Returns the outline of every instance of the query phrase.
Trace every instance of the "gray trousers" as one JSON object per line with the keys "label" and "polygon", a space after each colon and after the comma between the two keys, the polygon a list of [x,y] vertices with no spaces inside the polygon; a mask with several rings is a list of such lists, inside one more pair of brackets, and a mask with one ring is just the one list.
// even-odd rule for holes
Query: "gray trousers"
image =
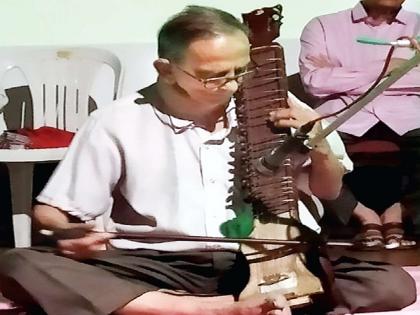
{"label": "gray trousers", "polygon": [[[165,288],[179,290],[194,294],[214,295],[229,294],[237,295],[246,285],[249,275],[248,264],[241,253],[225,252],[204,252],[171,253],[145,250],[135,251],[113,250],[101,253],[100,257],[92,260],[80,262],[56,255],[49,250],[45,251],[32,249],[12,249],[0,256],[0,291],[8,298],[30,309],[30,314],[67,315],[103,315],[110,314],[135,298],[146,292]],[[335,280],[326,291],[330,293],[329,300],[333,305],[332,309],[325,309],[334,315],[356,312],[398,310],[414,302],[416,298],[415,282],[402,268],[388,264],[376,262],[363,262],[352,258],[342,257],[328,265]]]}

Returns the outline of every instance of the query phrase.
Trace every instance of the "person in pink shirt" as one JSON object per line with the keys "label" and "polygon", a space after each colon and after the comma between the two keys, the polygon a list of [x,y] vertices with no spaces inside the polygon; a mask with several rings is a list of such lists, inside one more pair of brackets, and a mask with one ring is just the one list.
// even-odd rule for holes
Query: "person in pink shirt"
{"label": "person in pink shirt", "polygon": [[[307,92],[319,99],[322,103],[316,110],[322,114],[331,114],[344,107],[363,94],[377,79],[384,67],[389,46],[359,44],[356,39],[361,36],[389,40],[395,40],[402,36],[417,37],[420,32],[420,15],[401,8],[404,0],[363,0],[350,9],[314,18],[305,27],[301,36],[301,50],[299,62],[301,78]],[[348,187],[343,189],[339,198],[333,202],[325,205],[335,211],[343,222],[347,222],[351,213],[360,221],[362,228],[356,239],[363,248],[372,249],[380,248],[384,246],[389,249],[396,248],[408,248],[415,246],[415,242],[404,239],[402,225],[404,209],[411,215],[415,234],[420,234],[420,68],[416,67],[338,128],[346,145],[366,140],[394,140],[400,147],[405,174],[409,175],[408,185],[402,190],[401,199],[390,205],[381,215],[359,202]],[[414,55],[415,50],[410,48],[396,48],[386,71],[386,75]]]}

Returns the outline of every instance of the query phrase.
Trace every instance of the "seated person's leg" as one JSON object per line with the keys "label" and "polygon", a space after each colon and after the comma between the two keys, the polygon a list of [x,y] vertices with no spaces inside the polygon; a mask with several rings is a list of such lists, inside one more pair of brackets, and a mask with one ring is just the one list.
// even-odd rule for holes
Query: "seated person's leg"
{"label": "seated person's leg", "polygon": [[[415,282],[408,273],[404,271],[401,267],[379,262],[363,262],[353,258],[346,257],[342,257],[333,263],[336,287],[340,291],[344,305],[336,307],[341,309],[346,308],[349,313],[358,312],[377,312],[384,311],[399,310],[415,302],[416,298],[416,289]],[[333,314],[343,314],[342,312],[330,313]]]}
{"label": "seated person's leg", "polygon": [[[340,211],[340,201],[341,204],[352,197],[354,200],[354,215],[362,225],[361,233],[356,238],[356,240],[361,240],[373,238],[381,238],[381,230],[387,240],[386,248],[409,248],[415,245],[414,243],[403,239],[404,232],[402,225],[402,210],[399,203],[402,197],[402,180],[400,155],[397,151],[392,156],[388,154],[385,161],[380,160],[384,153],[374,153],[378,158],[374,160],[370,159],[366,162],[363,154],[357,153],[351,156],[355,162],[356,166],[354,171],[345,175],[344,182],[347,186],[346,197],[342,195],[335,203],[325,205],[335,207],[335,211]],[[399,143],[401,137],[383,123],[380,122],[372,128],[361,138],[348,134],[342,133],[340,134],[347,146],[367,140],[385,140]],[[399,234],[399,239],[395,241],[396,230]],[[381,227],[384,223],[386,227]],[[380,218],[378,214],[382,214]]]}
{"label": "seated person's leg", "polygon": [[358,203],[354,210],[353,215],[360,223],[361,227],[359,233],[354,237],[355,246],[359,249],[364,249],[368,250],[373,249],[379,249],[383,248],[384,244],[384,238],[383,240],[381,221],[379,215],[373,210],[363,205],[362,203],[358,202]]}
{"label": "seated person's leg", "polygon": [[[323,201],[324,205],[328,210],[325,211],[337,213],[337,216],[348,217],[349,213],[353,212],[353,216],[361,223],[361,229],[355,240],[360,249],[374,249],[381,248],[385,245],[386,249],[394,249],[411,248],[415,246],[415,242],[404,238],[403,217],[403,211],[401,205],[398,201],[401,199],[400,186],[401,179],[400,170],[388,167],[373,166],[371,167],[359,167],[352,173],[348,174],[345,181],[348,185],[344,185],[339,198],[333,201]],[[341,223],[345,224],[349,221],[341,220]]]}
{"label": "seated person's leg", "polygon": [[342,188],[340,194],[335,200],[328,200],[322,199],[321,201],[325,209],[325,217],[333,217],[337,221],[343,225],[347,225],[352,215],[354,210],[358,203],[353,193],[349,189],[345,184]]}
{"label": "seated person's leg", "polygon": [[[0,289],[6,297],[18,303],[23,303],[25,307],[33,308],[35,302],[43,308],[47,314],[108,314],[146,291],[136,287],[129,282],[119,279],[108,272],[94,266],[80,263],[71,259],[55,255],[51,251],[45,252],[27,249],[13,249],[2,254],[0,261],[0,274],[10,279],[9,284],[18,283],[20,287],[19,294],[16,290],[17,287],[3,282]],[[33,298],[22,300],[21,292],[26,292],[26,296]]]}
{"label": "seated person's leg", "polygon": [[243,301],[235,302],[232,296],[199,297],[195,296],[181,296],[167,292],[153,291],[155,292],[148,292],[130,302],[112,314],[119,315],[164,315],[168,314],[175,315],[194,315],[198,314],[203,315],[246,315],[251,314],[262,315],[266,314],[275,315],[291,315],[290,309],[287,306],[287,301],[283,296],[276,294],[271,297],[267,294],[253,297]]}
{"label": "seated person's leg", "polygon": [[381,216],[382,226],[382,230],[385,242],[385,248],[390,249],[399,249],[412,248],[416,246],[416,241],[407,239],[404,236],[405,233],[403,223],[403,209],[401,203],[396,203],[388,208]]}
{"label": "seated person's leg", "polygon": [[400,144],[403,155],[404,163],[404,170],[409,180],[407,189],[403,198],[402,202],[408,211],[412,221],[414,230],[413,231],[416,236],[420,236],[420,129],[415,129],[402,136],[401,144]]}
{"label": "seated person's leg", "polygon": [[326,210],[326,214],[336,216],[342,225],[347,225],[352,215],[357,218],[361,225],[361,229],[354,239],[356,247],[360,249],[377,249],[383,247],[383,239],[381,231],[381,223],[380,218],[376,212],[366,207],[358,201],[349,188],[345,184],[343,187],[338,198],[334,200],[322,200],[324,206]]}
{"label": "seated person's leg", "polygon": [[[194,252],[169,253],[145,250],[141,251],[130,251],[112,250],[100,252],[95,258],[81,262],[53,254],[50,250],[38,249],[14,249],[3,254],[0,260],[0,274],[11,281],[1,283],[1,289],[8,298],[23,303],[28,307],[39,305],[47,314],[73,315],[78,314],[94,315],[115,313],[126,315],[130,314],[143,315],[163,314],[186,315],[207,314],[211,315],[226,314],[262,314],[271,310],[284,310],[283,315],[291,314],[283,297],[258,296],[234,303],[233,295],[237,295],[246,284],[248,275],[243,269],[246,261],[243,255],[230,252],[200,253]],[[16,296],[18,287],[12,283],[19,283],[19,290],[23,295]],[[169,294],[168,290],[179,292]],[[159,292],[163,287],[166,292]],[[223,294],[225,296],[210,297]],[[169,257],[179,257],[172,260]],[[28,299],[21,298],[28,295]]]}

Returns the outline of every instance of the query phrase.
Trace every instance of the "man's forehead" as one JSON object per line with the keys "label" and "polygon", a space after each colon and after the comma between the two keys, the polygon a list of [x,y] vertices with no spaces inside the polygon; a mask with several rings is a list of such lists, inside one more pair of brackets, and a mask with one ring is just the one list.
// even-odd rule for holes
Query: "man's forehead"
{"label": "man's forehead", "polygon": [[227,58],[208,60],[204,60],[192,62],[187,62],[188,66],[197,74],[203,74],[201,75],[211,74],[215,74],[222,75],[232,71],[236,72],[240,72],[246,68],[250,61],[249,55],[245,55],[240,58]]}
{"label": "man's forehead", "polygon": [[205,50],[213,51],[227,48],[228,47],[233,48],[231,49],[242,47],[248,47],[250,46],[248,38],[244,33],[240,32],[236,32],[231,34],[221,34],[210,37],[196,39],[189,44],[187,48],[190,52]]}
{"label": "man's forehead", "polygon": [[187,48],[184,55],[186,61],[190,61],[198,63],[202,63],[218,61],[222,62],[225,61],[238,61],[245,58],[249,58],[250,45],[246,37],[227,35],[221,35],[221,36],[210,38],[197,40],[191,43]]}

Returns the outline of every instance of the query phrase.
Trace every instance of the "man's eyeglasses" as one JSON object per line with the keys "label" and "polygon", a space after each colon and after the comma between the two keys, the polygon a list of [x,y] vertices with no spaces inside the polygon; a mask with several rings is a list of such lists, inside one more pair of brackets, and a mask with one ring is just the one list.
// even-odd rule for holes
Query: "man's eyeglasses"
{"label": "man's eyeglasses", "polygon": [[254,72],[255,71],[249,70],[247,70],[240,73],[236,75],[232,76],[215,77],[206,79],[200,78],[192,74],[175,64],[176,67],[181,71],[192,78],[202,83],[205,88],[210,89],[216,89],[220,88],[226,84],[231,81],[235,81],[239,84],[240,84],[245,80],[252,76]]}

